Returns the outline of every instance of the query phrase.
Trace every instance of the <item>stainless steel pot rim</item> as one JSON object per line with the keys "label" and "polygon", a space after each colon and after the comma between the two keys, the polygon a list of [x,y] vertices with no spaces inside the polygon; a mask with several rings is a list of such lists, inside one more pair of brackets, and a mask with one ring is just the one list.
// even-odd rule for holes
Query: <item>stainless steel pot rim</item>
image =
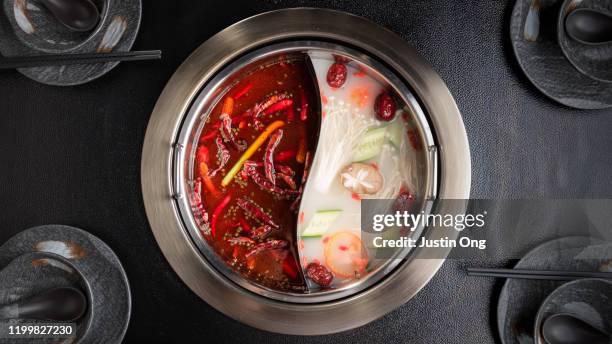
{"label": "stainless steel pot rim", "polygon": [[[194,243],[213,267],[236,284],[254,293],[284,302],[307,303],[325,302],[355,294],[371,286],[381,279],[407,257],[409,250],[399,251],[397,255],[363,280],[340,288],[319,293],[294,293],[277,291],[250,283],[220,260],[202,236],[191,214],[191,205],[187,196],[189,192],[184,162],[189,160],[188,151],[184,148],[197,143],[189,142],[200,135],[192,136],[195,124],[204,116],[208,116],[211,104],[205,101],[214,97],[221,84],[245,66],[273,55],[283,53],[322,51],[344,55],[375,69],[379,77],[386,79],[410,108],[416,119],[425,141],[425,146],[429,148],[425,156],[428,169],[423,179],[428,186],[425,196],[426,201],[435,199],[438,171],[436,170],[437,150],[426,116],[414,96],[402,81],[391,71],[370,57],[353,49],[334,43],[310,40],[300,40],[273,44],[252,51],[234,61],[217,73],[203,88],[185,116],[178,136],[174,146],[173,158],[174,164],[173,182],[174,188],[173,192],[184,225]],[[412,233],[415,238],[422,233],[422,227]],[[192,171],[192,166],[187,167]]]}
{"label": "stainless steel pot rim", "polygon": [[[152,230],[165,256],[182,280],[197,294],[215,308],[229,316],[255,327],[276,332],[292,334],[324,334],[350,329],[367,323],[398,307],[417,293],[433,276],[442,263],[443,259],[418,259],[426,255],[417,251],[409,261],[398,266],[387,278],[358,294],[333,301],[306,305],[275,301],[249,292],[220,276],[201,255],[185,230],[172,195],[172,144],[180,130],[180,117],[187,112],[203,86],[222,68],[249,51],[275,42],[308,38],[341,42],[367,52],[396,72],[412,89],[428,116],[440,150],[439,159],[440,177],[437,194],[440,199],[465,199],[469,197],[471,166],[467,137],[459,111],[443,81],[415,51],[399,37],[371,22],[359,17],[335,11],[316,9],[292,9],[266,13],[242,21],[222,31],[203,44],[187,59],[170,80],[155,106],[147,132],[143,149],[142,180],[144,203]],[[446,233],[427,229],[427,238],[439,238]]]}

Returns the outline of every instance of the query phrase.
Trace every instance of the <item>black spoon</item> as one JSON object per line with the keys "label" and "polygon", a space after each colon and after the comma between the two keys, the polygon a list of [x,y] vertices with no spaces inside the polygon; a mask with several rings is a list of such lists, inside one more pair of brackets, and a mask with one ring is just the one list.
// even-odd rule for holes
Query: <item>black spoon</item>
{"label": "black spoon", "polygon": [[75,321],[84,315],[87,305],[87,301],[85,296],[80,290],[70,287],[62,287],[48,290],[42,293],[21,301],[1,307],[0,308],[0,320],[11,319],[34,319],[51,321],[70,322]]}
{"label": "black spoon", "polygon": [[612,17],[610,15],[593,9],[581,8],[573,11],[566,17],[565,24],[566,31],[571,38],[581,43],[589,45],[611,43],[612,41]]}
{"label": "black spoon", "polygon": [[53,14],[58,21],[71,30],[82,32],[91,30],[96,26],[100,19],[100,15],[97,6],[89,0],[41,0],[42,4]]}
{"label": "black spoon", "polygon": [[597,344],[608,344],[612,343],[612,337],[608,334],[597,328],[596,328],[582,320],[568,314],[556,314],[547,318],[544,322],[542,328],[542,334],[547,343],[552,344],[578,344],[582,343]]}

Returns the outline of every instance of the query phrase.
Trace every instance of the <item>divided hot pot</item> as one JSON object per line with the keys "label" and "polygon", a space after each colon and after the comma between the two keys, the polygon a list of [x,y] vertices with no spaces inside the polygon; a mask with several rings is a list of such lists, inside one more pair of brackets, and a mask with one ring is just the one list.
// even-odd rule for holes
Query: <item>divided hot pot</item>
{"label": "divided hot pot", "polygon": [[[143,149],[142,182],[144,202],[151,227],[161,250],[181,279],[202,299],[230,317],[260,329],[287,334],[325,334],[349,329],[368,323],[407,302],[435,275],[445,256],[428,256],[425,250],[416,248],[382,260],[365,253],[363,234],[360,230],[360,200],[370,198],[407,198],[415,211],[456,212],[461,209],[430,208],[438,199],[468,199],[471,169],[468,140],[459,110],[442,80],[412,48],[396,35],[367,20],[341,12],[317,9],[289,9],[262,14],[234,24],[206,41],[176,71],[157,102],[148,127]],[[423,228],[410,235],[434,239],[446,234],[433,228]]]}

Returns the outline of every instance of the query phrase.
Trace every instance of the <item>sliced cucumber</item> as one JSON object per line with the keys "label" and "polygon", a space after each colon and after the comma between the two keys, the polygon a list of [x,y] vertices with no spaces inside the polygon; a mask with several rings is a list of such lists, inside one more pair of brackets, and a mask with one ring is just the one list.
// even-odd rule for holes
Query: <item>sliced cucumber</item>
{"label": "sliced cucumber", "polygon": [[301,235],[303,237],[318,237],[324,235],[333,223],[339,217],[343,210],[325,210],[323,211],[317,211],[313,216],[308,225]]}
{"label": "sliced cucumber", "polygon": [[383,128],[378,128],[367,131],[364,135],[363,138],[359,144],[355,149],[353,153],[353,162],[359,162],[367,160],[379,155],[385,142],[387,127],[381,127]]}
{"label": "sliced cucumber", "polygon": [[405,126],[404,122],[400,119],[397,119],[387,127],[388,129],[388,134],[389,140],[396,148],[400,148],[403,141],[404,141],[406,133]]}

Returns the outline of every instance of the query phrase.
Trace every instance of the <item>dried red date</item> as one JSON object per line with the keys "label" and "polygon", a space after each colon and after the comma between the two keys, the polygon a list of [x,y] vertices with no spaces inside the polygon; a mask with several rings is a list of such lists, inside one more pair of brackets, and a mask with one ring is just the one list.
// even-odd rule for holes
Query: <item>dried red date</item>
{"label": "dried red date", "polygon": [[335,88],[339,88],[343,86],[346,81],[347,77],[347,68],[344,64],[336,62],[336,63],[332,64],[329,69],[327,75],[327,81],[330,87]]}
{"label": "dried red date", "polygon": [[376,98],[374,107],[377,118],[382,121],[390,121],[394,119],[396,110],[396,104],[393,98],[387,93],[383,92]]}
{"label": "dried red date", "polygon": [[320,286],[325,287],[329,286],[333,280],[333,276],[331,272],[324,266],[318,263],[314,263],[307,264],[306,271],[306,275],[314,282]]}

